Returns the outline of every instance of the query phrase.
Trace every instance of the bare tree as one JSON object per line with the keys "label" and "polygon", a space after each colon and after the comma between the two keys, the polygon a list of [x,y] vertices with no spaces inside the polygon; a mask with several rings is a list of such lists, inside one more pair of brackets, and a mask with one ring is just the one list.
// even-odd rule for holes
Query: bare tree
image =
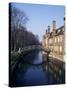
{"label": "bare tree", "polygon": [[[12,43],[15,44],[11,46],[14,46],[14,50],[16,50],[16,42],[19,40],[15,40],[18,38],[16,38],[17,34],[17,29],[19,29],[23,27],[26,27],[26,22],[27,24],[28,19],[25,13],[17,8],[15,7],[11,4],[11,31],[13,31],[13,35],[10,36],[12,36],[11,39]],[[11,32],[11,34],[12,34],[12,33]],[[12,41],[12,40],[13,40],[14,41]]]}
{"label": "bare tree", "polygon": [[28,20],[28,19],[25,13],[17,8],[11,5],[11,49],[13,50],[17,50],[22,47],[30,45],[34,45],[39,44],[39,42],[38,37],[31,32],[29,30],[28,32],[26,28],[26,24]]}
{"label": "bare tree", "polygon": [[11,25],[13,29],[19,28],[23,26],[24,27],[25,27],[27,20],[28,22],[28,18],[25,13],[25,12],[20,10],[17,8],[13,6],[11,6]]}

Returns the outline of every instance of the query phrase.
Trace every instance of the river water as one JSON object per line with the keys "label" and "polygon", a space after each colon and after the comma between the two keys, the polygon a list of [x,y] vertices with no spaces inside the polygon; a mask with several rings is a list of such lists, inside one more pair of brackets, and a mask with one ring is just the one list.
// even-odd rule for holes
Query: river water
{"label": "river water", "polygon": [[34,85],[32,86],[37,85],[47,85],[60,84],[64,84],[65,82],[65,70],[63,68],[63,63],[61,64],[62,63],[57,63],[57,59],[56,62],[56,64],[49,60],[49,62],[46,62],[45,60],[46,56],[44,54],[44,57],[41,51],[35,51],[33,52],[32,52],[27,55],[22,59],[21,60],[18,64],[16,69],[13,74],[14,74],[13,77],[14,77],[13,80],[14,78],[13,82],[13,86],[30,86]]}

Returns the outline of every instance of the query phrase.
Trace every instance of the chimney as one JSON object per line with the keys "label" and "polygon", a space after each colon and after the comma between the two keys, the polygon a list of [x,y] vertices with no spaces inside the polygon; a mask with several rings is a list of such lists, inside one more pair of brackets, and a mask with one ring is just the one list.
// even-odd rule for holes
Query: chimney
{"label": "chimney", "polygon": [[54,18],[53,23],[53,34],[56,34],[56,22]]}

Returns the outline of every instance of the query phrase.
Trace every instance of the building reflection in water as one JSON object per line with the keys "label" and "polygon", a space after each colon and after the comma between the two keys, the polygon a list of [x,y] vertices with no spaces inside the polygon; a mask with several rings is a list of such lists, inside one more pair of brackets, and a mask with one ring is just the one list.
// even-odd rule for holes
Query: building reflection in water
{"label": "building reflection in water", "polygon": [[[57,61],[57,59],[55,64],[52,60],[48,60],[50,61],[45,63],[41,66],[43,66],[43,70],[47,72],[48,74],[48,78],[49,82],[48,80],[49,84],[51,81],[50,80],[50,76],[51,76],[55,79],[55,83],[59,84],[64,83],[65,83],[65,71],[63,67],[63,62],[61,66]],[[44,57],[43,55],[43,59],[44,61]]]}
{"label": "building reflection in water", "polygon": [[25,57],[23,62],[23,58],[19,63],[14,73],[14,77],[13,86],[25,86],[29,85],[27,86],[36,85],[44,85],[59,84],[64,84],[65,82],[65,70],[63,68],[63,64],[57,63],[57,60],[55,64],[52,59],[50,61],[50,58],[48,63],[46,60],[46,56],[43,56],[42,52],[38,52],[40,51],[36,52],[33,52],[29,54],[26,56]]}

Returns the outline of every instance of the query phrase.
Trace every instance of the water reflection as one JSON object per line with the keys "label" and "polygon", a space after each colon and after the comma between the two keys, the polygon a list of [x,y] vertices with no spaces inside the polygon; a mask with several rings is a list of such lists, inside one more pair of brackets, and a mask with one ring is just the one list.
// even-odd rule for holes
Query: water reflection
{"label": "water reflection", "polygon": [[56,64],[50,61],[51,62],[43,62],[46,60],[43,60],[47,57],[42,56],[42,52],[38,51],[34,51],[36,52],[32,52],[25,56],[24,59],[22,59],[20,63],[18,65],[15,71],[14,72],[14,80],[13,84],[14,82],[13,86],[25,86],[30,85],[28,86],[35,85],[42,85],[57,84],[61,84],[65,82],[65,72],[62,66],[62,69],[59,64]]}

